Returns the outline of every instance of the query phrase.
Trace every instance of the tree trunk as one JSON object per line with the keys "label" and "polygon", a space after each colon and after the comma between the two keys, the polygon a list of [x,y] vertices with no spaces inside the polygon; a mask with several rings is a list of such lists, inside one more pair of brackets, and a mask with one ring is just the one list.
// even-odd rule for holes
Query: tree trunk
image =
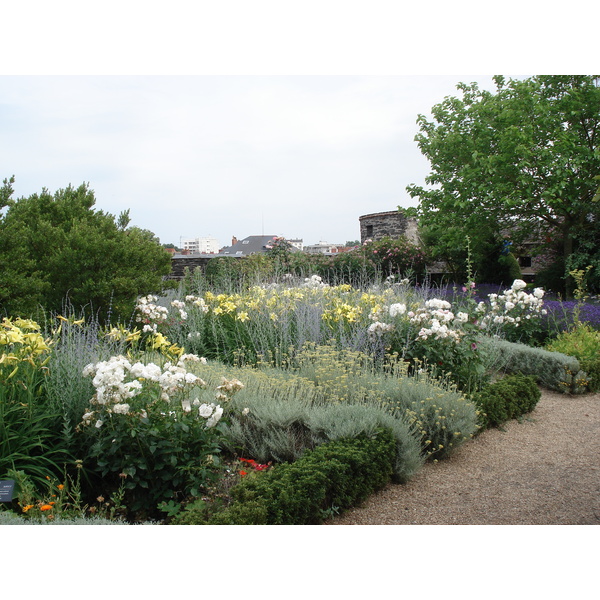
{"label": "tree trunk", "polygon": [[563,255],[565,267],[565,293],[567,299],[572,299],[575,288],[575,283],[573,278],[569,275],[568,260],[573,252],[573,238],[571,232],[571,226],[567,224],[563,229]]}

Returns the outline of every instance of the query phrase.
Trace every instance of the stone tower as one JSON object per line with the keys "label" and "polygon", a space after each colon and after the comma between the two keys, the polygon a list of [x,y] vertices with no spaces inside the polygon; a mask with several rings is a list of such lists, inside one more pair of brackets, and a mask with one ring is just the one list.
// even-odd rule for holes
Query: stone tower
{"label": "stone tower", "polygon": [[403,237],[413,244],[418,245],[419,241],[417,229],[417,223],[415,219],[408,218],[401,212],[399,210],[386,212],[376,213],[365,215],[359,217],[360,226],[361,244],[368,240],[377,241],[387,237],[394,239]]}

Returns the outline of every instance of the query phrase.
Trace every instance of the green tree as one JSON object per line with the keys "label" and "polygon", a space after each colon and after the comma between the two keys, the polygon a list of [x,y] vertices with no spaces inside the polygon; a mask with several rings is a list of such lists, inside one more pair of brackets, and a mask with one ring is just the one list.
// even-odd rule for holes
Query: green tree
{"label": "green tree", "polygon": [[529,238],[561,240],[565,265],[572,264],[571,256],[578,251],[578,239],[589,239],[589,232],[597,228],[600,203],[595,195],[598,185],[595,177],[600,174],[600,76],[537,76],[523,80],[506,80],[501,76],[494,77],[496,93],[478,89],[477,84],[457,84],[462,97],[448,97],[432,108],[433,120],[418,116],[420,132],[415,138],[421,151],[431,163],[431,172],[424,182],[430,187],[412,185],[407,187],[408,194],[420,201],[416,213],[427,227],[459,229],[473,239],[479,232],[491,229],[508,233],[515,245]]}
{"label": "green tree", "polygon": [[84,307],[105,317],[111,309],[115,316],[130,317],[137,296],[163,291],[163,277],[170,272],[170,257],[152,232],[134,227],[128,227],[130,211],[124,211],[117,219],[112,215],[94,209],[95,201],[94,194],[85,183],[77,188],[70,186],[51,195],[46,189],[27,198],[12,200],[14,178],[5,181],[0,196],[0,206],[8,207],[0,222],[0,305],[2,312],[13,315],[29,316],[40,307],[47,310],[61,312],[67,300],[76,310]]}

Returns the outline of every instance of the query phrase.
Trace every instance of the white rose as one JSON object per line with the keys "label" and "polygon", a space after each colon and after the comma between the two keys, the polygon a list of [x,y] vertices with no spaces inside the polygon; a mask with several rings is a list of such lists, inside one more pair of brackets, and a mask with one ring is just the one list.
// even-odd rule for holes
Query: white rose
{"label": "white rose", "polygon": [[406,305],[401,303],[394,303],[396,304],[392,304],[389,308],[389,313],[391,317],[394,317],[398,315],[402,315],[406,313]]}
{"label": "white rose", "polygon": [[220,419],[223,413],[223,408],[219,407],[221,406],[216,406],[214,412],[211,417],[207,420],[206,427],[210,428],[216,425]]}
{"label": "white rose", "polygon": [[205,403],[199,407],[199,415],[204,418],[208,418],[212,415],[213,411],[213,405],[209,405]]}

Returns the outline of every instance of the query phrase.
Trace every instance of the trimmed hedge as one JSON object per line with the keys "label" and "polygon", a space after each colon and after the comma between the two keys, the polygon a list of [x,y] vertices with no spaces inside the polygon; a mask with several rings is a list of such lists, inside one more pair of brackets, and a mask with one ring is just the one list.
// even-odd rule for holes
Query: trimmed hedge
{"label": "trimmed hedge", "polygon": [[474,395],[473,399],[480,409],[480,420],[485,428],[496,427],[509,420],[517,418],[532,411],[539,401],[541,394],[533,376],[517,375],[509,375],[494,383],[489,384]]}
{"label": "trimmed hedge", "polygon": [[254,474],[241,481],[231,492],[234,503],[206,520],[203,514],[192,506],[188,508],[171,523],[177,525],[193,524],[270,525],[318,524],[327,518],[327,511],[334,508],[342,510],[352,507],[389,482],[392,476],[396,451],[396,442],[390,430],[380,428],[375,435],[336,440],[306,451],[295,463],[282,463],[267,471]]}

